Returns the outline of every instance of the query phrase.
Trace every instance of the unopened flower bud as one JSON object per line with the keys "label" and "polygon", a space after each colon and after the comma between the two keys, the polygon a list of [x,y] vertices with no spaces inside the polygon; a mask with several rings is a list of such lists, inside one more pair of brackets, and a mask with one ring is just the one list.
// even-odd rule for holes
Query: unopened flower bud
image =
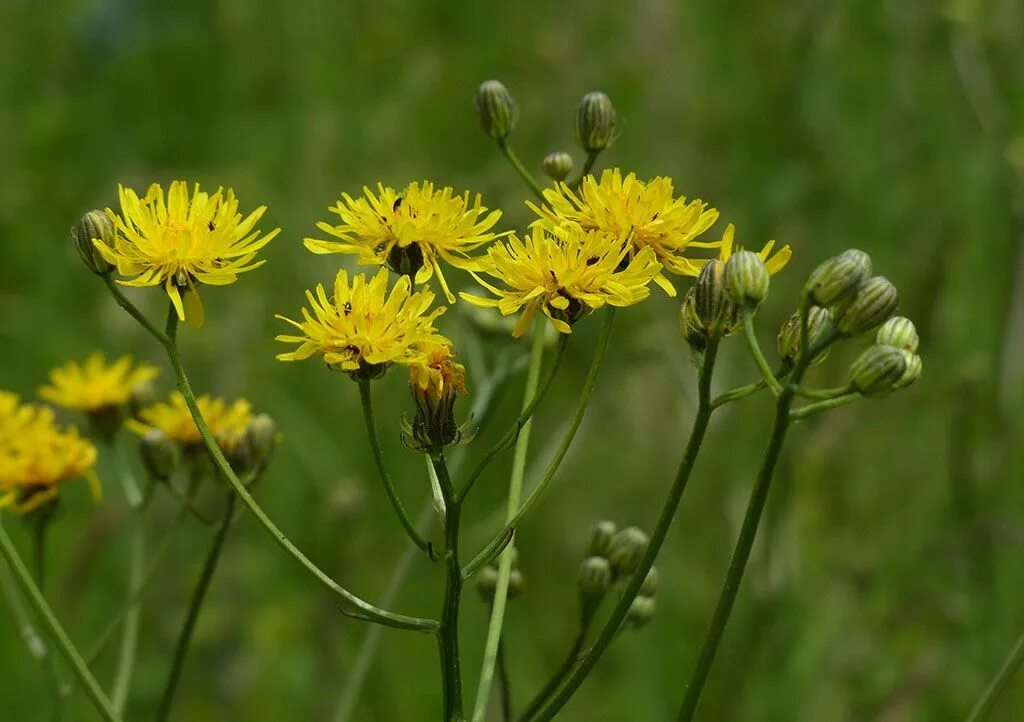
{"label": "unopened flower bud", "polygon": [[903,374],[897,382],[893,385],[893,389],[899,389],[910,385],[916,381],[922,373],[923,365],[921,357],[917,354],[905,349],[901,349],[906,364],[906,368]]}
{"label": "unopened flower bud", "polygon": [[875,345],[865,350],[851,365],[849,374],[851,386],[865,396],[881,396],[891,391],[894,385],[899,382],[906,370],[907,363],[901,350],[891,346]]}
{"label": "unopened flower bud", "polygon": [[[781,359],[788,361],[794,361],[800,352],[801,337],[800,316],[799,312],[793,314],[782,327],[777,338],[778,350]],[[831,316],[828,310],[822,307],[814,306],[809,309],[808,316],[808,340],[812,347],[822,336],[831,323]],[[823,353],[815,358],[815,364],[826,358],[827,353]]]}
{"label": "unopened flower bud", "polygon": [[724,264],[715,258],[705,264],[700,272],[694,285],[694,308],[697,319],[710,336],[718,335],[728,326],[734,310],[731,301],[725,292],[723,280],[724,270]]}
{"label": "unopened flower bud", "polygon": [[517,107],[514,99],[504,85],[499,80],[487,80],[480,85],[474,99],[474,104],[482,129],[492,138],[500,141],[506,139],[515,127],[518,115]]}
{"label": "unopened flower bud", "polygon": [[619,575],[627,575],[636,570],[649,543],[649,538],[643,531],[636,527],[627,527],[616,534],[611,541],[608,558],[615,573]]}
{"label": "unopened flower bud", "polygon": [[653,618],[656,608],[656,603],[653,597],[649,596],[637,596],[630,605],[626,618],[626,622],[632,629],[638,629],[644,626]]}
{"label": "unopened flower bud", "polygon": [[855,249],[851,249],[839,255],[826,260],[815,269],[810,276],[805,287],[805,292],[813,304],[821,306],[833,306],[853,297],[859,287],[869,276],[871,269],[870,258],[864,253]]}
{"label": "unopened flower bud", "polygon": [[617,532],[617,527],[615,523],[609,520],[603,520],[598,522],[593,526],[587,550],[587,556],[595,556],[608,557],[612,540]]}
{"label": "unopened flower bud", "polygon": [[679,321],[681,333],[689,345],[697,351],[702,351],[706,345],[708,338],[708,334],[696,311],[696,297],[695,288],[691,287],[686,291],[680,310]]}
{"label": "unopened flower bud", "polygon": [[640,588],[638,594],[642,596],[653,597],[657,591],[659,576],[657,568],[652,566],[648,571]]}
{"label": "unopened flower bud", "polygon": [[261,413],[251,419],[246,430],[246,435],[253,457],[254,469],[259,473],[265,469],[271,460],[277,448],[280,437],[275,421],[267,413]]}
{"label": "unopened flower bud", "polygon": [[577,582],[580,597],[585,600],[593,600],[603,598],[612,584],[613,574],[611,566],[607,559],[601,556],[591,556],[584,560],[580,567]]}
{"label": "unopened flower bud", "polygon": [[767,297],[769,286],[769,274],[761,257],[756,253],[745,250],[740,250],[731,255],[725,265],[724,272],[724,284],[726,292],[737,306],[748,308],[755,308]]}
{"label": "unopened flower bud", "polygon": [[895,316],[886,321],[878,330],[876,336],[876,343],[883,345],[888,345],[903,349],[913,353],[917,352],[919,345],[919,337],[914,323],[909,319],[899,316]]}
{"label": "unopened flower bud", "polygon": [[510,569],[507,591],[507,598],[512,599],[519,596],[525,588],[525,580],[521,571],[516,568]]}
{"label": "unopened flower bud", "polygon": [[156,481],[167,481],[178,467],[178,451],[173,441],[162,431],[152,427],[143,436],[140,443],[140,452],[143,464],[150,477]]}
{"label": "unopened flower bud", "polygon": [[549,154],[542,160],[542,169],[547,176],[556,181],[562,181],[571,173],[573,166],[573,159],[567,152],[557,151]]}
{"label": "unopened flower bud", "polygon": [[[481,569],[477,579],[476,586],[479,593],[485,601],[493,602],[497,589],[499,574],[498,568],[489,564]],[[524,590],[525,582],[522,573],[517,569],[513,568],[510,572],[506,596],[507,599],[515,598]]]}
{"label": "unopened flower bud", "polygon": [[594,152],[606,149],[613,144],[617,136],[615,132],[617,120],[615,110],[608,96],[602,92],[592,92],[587,94],[581,99],[576,111],[575,130],[576,141],[582,149],[588,152]]}
{"label": "unopened flower bud", "polygon": [[72,240],[79,255],[86,266],[94,273],[98,275],[105,275],[113,269],[113,265],[103,258],[92,239],[98,239],[108,246],[113,246],[115,233],[114,225],[110,219],[102,210],[91,210],[82,216],[76,225],[71,230]]}
{"label": "unopened flower bud", "polygon": [[855,296],[837,313],[836,326],[843,333],[851,336],[871,331],[892,316],[898,306],[898,292],[894,285],[884,277],[876,276],[865,281],[857,291]]}

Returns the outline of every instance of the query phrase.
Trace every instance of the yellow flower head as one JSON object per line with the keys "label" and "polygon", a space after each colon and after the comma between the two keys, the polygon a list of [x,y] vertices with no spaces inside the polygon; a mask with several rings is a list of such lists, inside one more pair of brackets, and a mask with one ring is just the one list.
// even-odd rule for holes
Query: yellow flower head
{"label": "yellow flower head", "polygon": [[95,499],[100,495],[99,481],[93,470],[97,455],[96,448],[86,440],[81,438],[75,428],[61,429],[54,424],[53,412],[48,407],[18,403],[18,397],[8,392],[0,392],[0,508],[8,508],[18,514],[29,513],[57,497],[59,484],[85,476]]}
{"label": "yellow flower head", "polygon": [[382,372],[390,362],[407,365],[419,355],[421,346],[430,342],[445,343],[446,339],[438,334],[433,324],[435,319],[446,310],[442,307],[429,311],[435,295],[427,289],[412,293],[409,276],[401,276],[388,294],[388,270],[382,268],[369,282],[363,274],[354,275],[350,284],[348,274],[343,268],[336,276],[332,297],[328,297],[323,286],[318,283],[315,294],[307,290],[308,308],[302,308],[303,321],[298,322],[282,316],[276,316],[298,329],[302,335],[278,335],[277,340],[300,345],[294,351],[278,354],[277,359],[284,361],[302,360],[319,353],[330,367],[349,372]]}
{"label": "yellow flower head", "polygon": [[[764,261],[766,269],[770,275],[774,275],[784,268],[792,256],[792,251],[789,245],[785,245],[772,255],[772,251],[775,245],[775,241],[770,239],[758,253],[759,257]],[[730,223],[722,237],[718,260],[724,264],[731,256],[734,249],[734,236],[735,230],[734,225]],[[741,246],[735,249],[740,250]]]}
{"label": "yellow flower head", "polygon": [[[671,178],[658,177],[646,182],[638,180],[633,172],[623,177],[619,169],[604,170],[599,181],[589,175],[585,177],[578,195],[563,182],[543,192],[548,206],[527,205],[541,217],[536,223],[556,233],[566,224],[577,224],[586,230],[602,230],[629,243],[631,256],[649,247],[666,270],[675,274],[696,276],[705,261],[684,256],[689,247],[709,248],[718,246],[718,242],[702,242],[694,240],[715,223],[719,212],[697,198],[688,202],[685,197],[675,197]],[[676,295],[673,286],[660,273],[655,280],[670,296]]]}
{"label": "yellow flower head", "polygon": [[447,339],[445,343],[432,342],[425,344],[420,354],[409,363],[409,381],[415,392],[436,401],[453,392],[465,394],[465,366],[454,361],[454,355]]}
{"label": "yellow flower head", "polygon": [[120,275],[135,277],[118,283],[135,287],[163,285],[181,320],[187,320],[194,326],[202,326],[203,312],[197,289],[198,284],[227,285],[237,281],[237,274],[258,268],[264,261],[254,261],[256,252],[276,236],[280,228],[262,235],[253,228],[267,209],[262,205],[243,219],[233,190],[218,189],[214,194],[201,192],[197,183],[190,198],[185,181],[173,181],[166,197],[160,185],[153,184],[142,199],[132,189],[118,186],[121,216],[108,208],[106,212],[115,225],[116,233],[112,248],[99,239],[92,239],[103,258],[115,266]]}
{"label": "yellow flower head", "polygon": [[[184,447],[198,447],[203,444],[200,433],[182,394],[176,390],[170,394],[169,403],[158,403],[140,410],[137,419],[129,419],[126,424],[141,437],[154,427],[161,431],[168,437]],[[201,395],[196,400],[202,417],[223,451],[230,452],[245,433],[249,423],[253,416],[251,406],[248,401],[240,398],[229,405],[223,398]]]}
{"label": "yellow flower head", "polygon": [[474,275],[478,282],[498,298],[484,298],[462,293],[463,299],[478,306],[495,307],[505,316],[523,310],[512,334],[517,338],[525,332],[539,308],[557,330],[563,333],[571,333],[571,325],[585,314],[606,304],[621,307],[633,305],[649,296],[648,284],[657,277],[661,269],[652,248],[645,247],[635,252],[627,243],[605,231],[585,231],[579,226],[562,226],[558,236],[535,224],[529,235],[522,240],[513,235],[507,243],[498,243],[489,248],[483,271],[502,282],[504,288],[499,288]]}
{"label": "yellow flower head", "polygon": [[364,186],[364,197],[355,199],[347,194],[330,210],[340,216],[341,224],[335,225],[321,221],[316,226],[340,241],[305,238],[305,247],[317,254],[339,253],[356,254],[361,264],[388,265],[397,273],[412,276],[416,284],[425,283],[436,273],[449,303],[454,301],[439,264],[442,260],[458,268],[473,270],[477,267],[467,253],[498,237],[490,231],[502,215],[500,211],[487,212],[478,194],[471,203],[469,192],[456,196],[450,186],[436,191],[432,182],[412,183],[400,192],[378,183],[376,194]]}
{"label": "yellow flower head", "polygon": [[40,397],[61,407],[84,412],[94,412],[125,403],[129,398],[134,388],[155,378],[160,373],[157,367],[144,363],[133,365],[131,356],[123,356],[109,366],[101,353],[94,353],[82,364],[73,361],[50,371],[50,385],[40,387],[38,391]]}

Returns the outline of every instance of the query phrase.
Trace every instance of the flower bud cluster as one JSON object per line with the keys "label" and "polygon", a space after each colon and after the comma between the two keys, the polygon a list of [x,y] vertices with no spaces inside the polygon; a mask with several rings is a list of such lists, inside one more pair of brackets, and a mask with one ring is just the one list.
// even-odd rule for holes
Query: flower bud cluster
{"label": "flower bud cluster", "polygon": [[880,396],[912,384],[921,374],[923,365],[921,358],[917,353],[919,338],[913,322],[903,317],[892,317],[879,328],[875,337],[875,344],[868,348],[855,360],[850,369],[850,385],[865,396]]}
{"label": "flower bud cluster", "polygon": [[874,330],[892,316],[898,307],[899,298],[897,288],[883,276],[872,276],[872,263],[868,254],[856,249],[850,249],[825,261],[813,271],[804,288],[805,297],[811,305],[828,309],[833,323],[840,333],[846,336],[855,336]]}
{"label": "flower bud cluster", "polygon": [[[499,570],[497,564],[492,562],[483,567],[477,577],[476,586],[478,592],[483,600],[489,603],[493,603],[497,590],[499,575]],[[513,547],[510,552],[512,556],[512,563],[506,595],[507,600],[514,599],[522,593],[525,583],[524,577],[518,566],[518,550]]]}
{"label": "flower bud cluster", "polygon": [[[600,604],[616,581],[631,575],[637,570],[649,543],[649,538],[643,531],[633,525],[619,530],[614,522],[603,520],[594,525],[586,552],[586,557],[580,565],[577,577],[577,587],[581,605],[581,614],[585,624],[592,619]],[[628,612],[626,624],[634,628],[642,627],[654,613],[654,596],[658,581],[657,569],[651,567],[639,591]]]}

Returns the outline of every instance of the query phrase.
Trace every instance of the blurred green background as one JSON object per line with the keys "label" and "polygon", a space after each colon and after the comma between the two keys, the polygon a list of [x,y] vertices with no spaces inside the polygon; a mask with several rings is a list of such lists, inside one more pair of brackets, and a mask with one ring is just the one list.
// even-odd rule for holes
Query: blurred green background
{"label": "blurred green background", "polygon": [[[888,399],[854,405],[802,425],[792,432],[755,553],[699,713],[704,720],[962,720],[1024,626],[1024,486],[1020,485],[1024,307],[1021,267],[1024,154],[1024,9],[1017,0],[945,2],[573,2],[251,1],[4,0],[0,12],[0,386],[30,397],[50,366],[99,350],[160,362],[160,354],[76,260],[66,230],[83,210],[114,204],[118,181],[138,188],[179,178],[235,187],[244,207],[268,204],[265,226],[284,229],[263,255],[269,263],[231,287],[206,291],[207,327],[183,336],[194,386],[229,397],[244,395],[277,419],[285,435],[282,450],[258,495],[273,518],[323,567],[367,599],[380,597],[402,553],[405,541],[376,482],[352,383],[315,363],[277,364],[274,313],[295,314],[307,286],[332,278],[342,257],[309,255],[300,243],[341,192],[423,178],[483,193],[488,205],[506,210],[502,230],[528,223],[524,188],[476,124],[470,99],[481,79],[500,77],[522,107],[513,144],[532,168],[552,149],[572,149],[571,115],[578,97],[595,88],[608,92],[619,111],[622,136],[600,165],[674,177],[678,192],[713,202],[749,246],[773,237],[793,245],[794,256],[759,317],[765,344],[792,310],[801,281],[818,261],[847,247],[862,248],[901,290],[903,312],[920,326],[925,372],[919,384]],[[694,408],[694,375],[676,326],[677,302],[658,294],[622,315],[591,409],[552,492],[518,537],[528,590],[511,604],[506,625],[513,691],[520,703],[536,690],[566,652],[576,623],[575,576],[590,525],[600,517],[651,528],[677,463]],[[243,513],[231,537],[196,634],[175,714],[181,720],[341,720],[341,694],[368,628],[351,620]],[[566,720],[673,720],[725,571],[771,418],[768,398],[754,398],[718,413],[663,556],[657,615],[647,628],[621,637],[561,716]],[[51,600],[75,640],[86,648],[124,598],[128,512],[107,471],[107,501],[93,508],[81,487],[70,488],[51,551]],[[144,603],[139,661],[127,719],[152,715],[184,610],[212,531],[188,520]],[[436,650],[429,637],[385,630],[351,720],[430,720],[439,708]],[[0,710],[7,721],[48,719],[47,685],[5,610],[0,613]],[[538,416],[528,481],[551,452],[581,386],[599,323],[581,322],[556,388]],[[422,460],[400,448],[396,420],[408,407],[403,374],[393,372],[376,389],[389,463],[411,508],[429,498]],[[494,466],[469,507],[467,554],[497,529],[509,460]],[[393,608],[433,616],[441,603],[439,569],[418,559]],[[468,591],[462,634],[469,697],[479,668],[487,609]],[[738,340],[721,353],[716,389],[747,383],[756,371]],[[470,457],[513,417],[522,392],[518,376],[508,387]],[[814,371],[821,385],[841,384],[856,344]],[[1024,706],[1024,678],[1018,678],[992,718],[1017,721]],[[155,290],[132,295],[148,312],[162,314],[164,299]],[[154,538],[173,513],[166,499],[152,511]],[[109,685],[115,655],[108,651],[95,671]],[[96,718],[80,694],[68,719]],[[457,309],[442,326],[464,339]],[[28,535],[10,523],[25,551]]]}

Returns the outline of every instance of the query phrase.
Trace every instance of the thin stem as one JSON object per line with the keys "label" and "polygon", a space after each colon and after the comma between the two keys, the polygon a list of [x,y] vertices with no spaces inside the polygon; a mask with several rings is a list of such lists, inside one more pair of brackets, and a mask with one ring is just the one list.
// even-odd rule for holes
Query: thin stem
{"label": "thin stem", "polygon": [[168,343],[168,337],[158,330],[156,326],[125,296],[116,282],[110,273],[103,275],[104,281],[117,303],[138,322],[159,342],[166,347]]}
{"label": "thin stem", "polygon": [[542,188],[536,179],[522,163],[511,147],[506,139],[499,139],[498,146],[513,167],[530,188],[536,195],[542,203],[546,203]]}
{"label": "thin stem", "polygon": [[831,400],[851,393],[854,389],[849,385],[824,389],[817,389],[811,388],[801,385],[794,385],[793,388],[795,395],[807,398],[825,400]]}
{"label": "thin stem", "polygon": [[526,500],[508,522],[470,563],[465,567],[464,576],[468,578],[480,568],[491,561],[509,542],[510,536],[520,522],[541,497],[548,487],[568,450],[581,423],[593,392],[599,370],[611,336],[614,322],[614,307],[609,307],[605,314],[605,318],[592,362],[573,417],[554,456],[541,479],[529,494]]}
{"label": "thin stem", "polygon": [[137,606],[138,601],[150,583],[155,579],[161,563],[169,548],[173,533],[184,518],[186,511],[182,508],[175,517],[170,528],[166,532],[156,550],[151,556],[150,563],[139,583],[133,586],[125,603],[112,618],[90,647],[86,657],[87,664],[91,665],[95,663],[125,618],[132,609]]}
{"label": "thin stem", "polygon": [[229,465],[201,414],[186,374],[180,360],[176,341],[177,317],[172,305],[168,315],[168,336],[167,353],[178,380],[178,386],[198,428],[203,442],[218,468],[243,502],[264,528],[283,549],[317,579],[322,584],[371,621],[396,628],[427,632],[433,632],[439,627],[436,621],[392,613],[374,606],[342,587],[304,555],[272,521],[259,505]]}
{"label": "thin stem", "polygon": [[[731,613],[753,546],[779,456],[792,420],[790,411],[795,395],[795,387],[799,385],[810,362],[836,340],[837,332],[833,328],[811,347],[805,342],[801,344],[801,353],[793,369],[792,382],[784,388],[777,400],[775,417],[770,437],[747,508],[740,532],[714,614],[686,692],[678,718],[682,722],[692,720]],[[805,302],[801,307],[802,335],[806,341],[806,322],[807,310]]]}
{"label": "thin stem", "polygon": [[742,314],[744,335],[746,339],[748,347],[763,380],[777,397],[780,393],[782,388],[768,364],[758,342],[754,325],[755,312],[750,309],[745,309]]}
{"label": "thin stem", "polygon": [[24,596],[33,610],[39,617],[43,626],[70,667],[96,710],[106,722],[120,722],[119,716],[113,711],[110,702],[55,616],[29,572],[9,536],[1,520],[0,523],[0,554],[9,566]]}
{"label": "thin stem", "polygon": [[[509,580],[514,552],[513,545],[509,544],[500,556],[498,577],[488,627],[483,659],[474,704],[472,722],[483,722],[487,709],[495,666],[500,648]],[[534,328],[534,335],[523,400],[523,415],[527,417],[517,437],[509,486],[506,515],[506,522],[511,522],[520,506],[532,422],[527,414],[536,400],[544,348],[544,318],[538,318]],[[564,343],[559,343],[559,350],[564,349]]]}
{"label": "thin stem", "polygon": [[792,411],[790,415],[792,421],[799,421],[817,413],[842,406],[858,400],[862,398],[861,394],[854,392],[835,398],[806,405]]}
{"label": "thin stem", "polygon": [[169,676],[163,692],[155,718],[157,722],[164,722],[168,720],[194,629],[216,568],[218,564],[227,534],[234,516],[236,497],[234,493],[228,492],[224,515],[216,533],[195,588],[193,592],[189,608],[177,642]]}
{"label": "thin stem", "polygon": [[36,631],[28,612],[14,587],[14,581],[5,565],[0,565],[0,586],[20,634],[30,655],[41,663],[45,664],[48,654],[46,645]]}
{"label": "thin stem", "polygon": [[1024,634],[1017,641],[1003,665],[982,696],[978,701],[967,718],[967,722],[981,722],[986,718],[1024,660]]}
{"label": "thin stem", "polygon": [[602,150],[593,150],[588,152],[579,176],[568,185],[574,190],[578,190],[581,186],[583,181],[592,171],[597,159]]}
{"label": "thin stem", "polygon": [[510,677],[507,660],[507,647],[504,634],[499,643],[497,652],[496,665],[497,674],[499,679],[500,693],[500,698],[503,722],[512,722],[513,718],[512,695]]}
{"label": "thin stem", "polygon": [[636,570],[632,574],[613,611],[602,628],[596,640],[577,665],[556,695],[541,710],[535,717],[529,719],[544,721],[552,719],[569,700],[614,639],[627,615],[630,606],[637,595],[667,536],[692,472],[712,414],[711,401],[711,384],[718,348],[718,339],[712,339],[705,350],[698,378],[698,405],[688,441],[670,490],[656,524],[649,543]]}
{"label": "thin stem", "polygon": [[562,663],[541,690],[536,694],[520,717],[520,722],[526,722],[532,718],[542,706],[559,687],[572,671],[578,661],[586,641],[589,629],[589,624],[581,626],[569,651]]}
{"label": "thin stem", "polygon": [[[525,398],[522,411],[505,434],[488,451],[470,474],[465,485],[459,494],[460,499],[464,499],[489,465],[501,452],[513,446],[517,440],[551,386],[563,358],[570,336],[566,334],[559,334],[557,345],[542,383],[538,386],[534,382],[532,394]],[[544,341],[543,327],[539,324],[535,327],[534,346]],[[531,353],[531,365],[527,375],[533,371],[532,361],[534,353]]]}
{"label": "thin stem", "polygon": [[428,545],[425,539],[420,535],[408,514],[397,492],[390,475],[386,469],[377,431],[372,404],[372,396],[370,387],[371,381],[365,378],[358,381],[364,420],[377,469],[387,496],[406,533],[416,546],[424,552],[428,552]]}
{"label": "thin stem", "polygon": [[[44,517],[30,521],[33,551],[35,580],[41,592],[45,598],[46,582],[47,534],[49,526],[49,518]],[[62,719],[64,715],[64,699],[70,690],[66,690],[56,658],[53,654],[49,644],[47,644],[47,653],[43,659],[45,671],[50,684],[54,706],[51,719],[56,722]]]}
{"label": "thin stem", "polygon": [[431,460],[438,478],[445,505],[445,559],[446,581],[441,619],[437,634],[443,686],[443,722],[464,722],[459,644],[459,617],[463,580],[459,556],[459,545],[461,514],[461,503],[457,497],[442,450],[435,450],[431,455]]}
{"label": "thin stem", "polygon": [[[711,407],[713,410],[728,403],[739,400],[759,391],[766,388],[767,384],[763,378],[756,382],[721,393],[712,400]],[[792,368],[791,362],[783,362],[779,369],[775,370],[774,377],[780,381],[786,377]]]}
{"label": "thin stem", "polygon": [[123,715],[128,696],[135,667],[135,659],[139,634],[140,608],[139,599],[132,593],[143,581],[145,557],[145,537],[142,519],[136,519],[130,552],[129,593],[134,598],[125,616],[114,683],[111,692],[112,705],[119,715]]}

